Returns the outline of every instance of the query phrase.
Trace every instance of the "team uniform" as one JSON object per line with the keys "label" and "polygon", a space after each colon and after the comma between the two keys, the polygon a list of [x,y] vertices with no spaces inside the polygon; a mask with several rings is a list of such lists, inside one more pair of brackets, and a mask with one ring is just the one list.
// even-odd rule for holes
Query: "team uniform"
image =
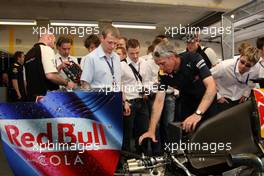
{"label": "team uniform", "polygon": [[26,76],[27,88],[28,98],[30,101],[34,101],[36,97],[42,95],[46,95],[47,91],[50,91],[59,89],[59,86],[46,78],[46,74],[49,73],[57,73],[58,71],[56,67],[55,60],[55,54],[52,48],[49,47],[42,43],[36,43],[28,52],[25,56],[25,61],[24,65],[25,65]]}
{"label": "team uniform", "polygon": [[[166,90],[170,86],[178,89],[180,93],[180,97],[179,101],[181,105],[180,112],[180,117],[176,117],[177,121],[183,121],[189,116],[193,114],[197,109],[204,95],[206,88],[204,84],[203,85],[203,80],[212,75],[209,70],[200,54],[195,53],[195,54],[188,52],[184,52],[179,55],[181,60],[180,68],[176,71],[171,74],[163,74],[159,73],[160,84],[159,89],[162,90]],[[215,98],[211,105],[204,114],[202,120],[206,119],[216,114],[217,113],[216,100]]]}
{"label": "team uniform", "polygon": [[[11,79],[13,80],[17,80],[19,91],[21,95],[21,99],[19,100],[26,100],[26,94],[24,80],[25,80],[24,77],[24,69],[23,65],[19,64],[21,63],[16,62],[12,64],[11,69]],[[17,93],[16,92],[14,88],[11,90],[12,92],[11,94],[12,100],[17,101],[18,99]]]}

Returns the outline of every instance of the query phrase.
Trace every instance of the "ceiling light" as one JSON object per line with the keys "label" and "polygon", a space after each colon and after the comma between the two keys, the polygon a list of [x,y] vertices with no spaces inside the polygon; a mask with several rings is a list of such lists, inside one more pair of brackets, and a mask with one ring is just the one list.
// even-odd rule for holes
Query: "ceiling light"
{"label": "ceiling light", "polygon": [[124,28],[139,29],[152,29],[152,30],[156,29],[156,26],[154,24],[146,23],[135,23],[119,22],[112,22],[112,25],[118,28]]}
{"label": "ceiling light", "polygon": [[0,19],[0,25],[35,25],[37,24],[36,20],[27,20],[11,19]]}
{"label": "ceiling light", "polygon": [[51,20],[50,23],[50,25],[55,26],[81,26],[79,27],[83,26],[94,27],[98,27],[98,23],[94,21],[77,21],[61,20]]}

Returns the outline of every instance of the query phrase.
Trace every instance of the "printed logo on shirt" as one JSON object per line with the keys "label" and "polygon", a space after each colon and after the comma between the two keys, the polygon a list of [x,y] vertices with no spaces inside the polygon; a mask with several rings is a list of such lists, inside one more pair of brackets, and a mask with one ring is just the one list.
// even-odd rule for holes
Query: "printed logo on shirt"
{"label": "printed logo on shirt", "polygon": [[18,73],[18,72],[17,68],[13,68],[13,73]]}
{"label": "printed logo on shirt", "polygon": [[200,69],[205,66],[206,66],[205,61],[204,60],[200,60],[196,65],[197,68]]}

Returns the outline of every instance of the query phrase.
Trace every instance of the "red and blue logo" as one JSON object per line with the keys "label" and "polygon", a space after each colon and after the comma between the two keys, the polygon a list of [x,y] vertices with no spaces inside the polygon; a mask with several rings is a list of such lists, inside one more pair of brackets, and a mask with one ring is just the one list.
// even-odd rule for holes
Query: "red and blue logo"
{"label": "red and blue logo", "polygon": [[0,124],[3,147],[5,154],[14,175],[50,175],[54,176],[81,175],[113,175],[119,159],[123,136],[122,121],[122,104],[121,93],[114,92],[106,94],[102,92],[83,92],[50,92],[42,99],[36,103],[31,102],[17,103],[10,103],[0,104]]}

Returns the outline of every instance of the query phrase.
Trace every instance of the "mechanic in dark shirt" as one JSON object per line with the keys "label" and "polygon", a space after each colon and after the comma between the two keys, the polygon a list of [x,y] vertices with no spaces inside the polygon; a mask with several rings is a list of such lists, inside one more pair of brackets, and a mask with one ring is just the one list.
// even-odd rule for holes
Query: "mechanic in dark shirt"
{"label": "mechanic in dark shirt", "polygon": [[198,34],[188,34],[185,36],[186,44],[187,46],[186,51],[194,53],[199,53],[201,55],[205,62],[208,68],[210,69],[219,63],[219,60],[215,52],[212,48],[202,46],[200,43],[200,39]]}
{"label": "mechanic in dark shirt", "polygon": [[21,51],[16,51],[14,55],[15,61],[12,65],[11,68],[11,72],[12,88],[12,100],[15,101],[22,101],[26,100],[25,82],[24,75],[24,66],[23,68],[24,59],[25,57],[23,52]]}
{"label": "mechanic in dark shirt", "polygon": [[141,143],[144,138],[151,138],[153,142],[157,142],[155,136],[156,127],[161,115],[162,109],[164,104],[165,92],[168,86],[174,87],[180,91],[181,103],[182,106],[181,113],[182,128],[187,132],[193,131],[197,125],[198,122],[214,115],[217,113],[215,96],[216,94],[216,85],[214,80],[205,62],[199,54],[187,52],[177,55],[176,51],[174,46],[167,42],[163,42],[156,46],[153,53],[153,57],[155,61],[160,67],[160,69],[164,71],[165,75],[160,75],[160,87],[155,99],[152,109],[151,119],[148,131],[140,137],[139,142]]}

